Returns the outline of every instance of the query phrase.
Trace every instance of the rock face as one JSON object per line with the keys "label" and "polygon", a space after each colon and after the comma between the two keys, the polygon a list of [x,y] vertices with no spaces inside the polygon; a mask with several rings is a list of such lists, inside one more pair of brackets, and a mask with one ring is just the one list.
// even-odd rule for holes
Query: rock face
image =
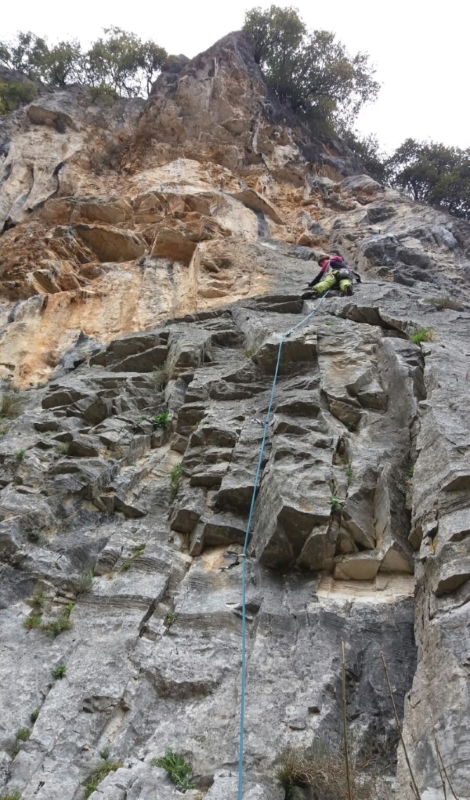
{"label": "rock face", "polygon": [[[3,793],[27,800],[80,800],[99,757],[107,764],[91,800],[154,800],[180,796],[164,769],[152,765],[169,747],[192,763],[195,784],[186,797],[235,800],[237,789],[241,632],[241,557],[261,442],[266,441],[247,557],[248,668],[244,798],[283,800],[286,794],[275,776],[283,749],[309,747],[315,739],[341,750],[341,641],[345,641],[349,732],[353,749],[377,782],[374,797],[413,800],[401,747],[394,781],[398,739],[380,657],[385,656],[421,800],[445,800],[435,741],[459,800],[470,799],[468,602],[470,582],[470,422],[468,394],[470,370],[469,227],[378,184],[366,175],[341,143],[315,143],[268,94],[247,43],[234,33],[192,61],[181,58],[158,78],[149,101],[119,101],[112,108],[93,105],[83,87],[48,93],[0,123],[1,296],[0,565],[1,682],[0,783]],[[315,274],[317,253],[334,249],[358,265],[365,279],[350,298],[332,293],[314,316],[284,339],[271,415],[265,424],[280,341],[314,306],[299,299],[302,285]]]}

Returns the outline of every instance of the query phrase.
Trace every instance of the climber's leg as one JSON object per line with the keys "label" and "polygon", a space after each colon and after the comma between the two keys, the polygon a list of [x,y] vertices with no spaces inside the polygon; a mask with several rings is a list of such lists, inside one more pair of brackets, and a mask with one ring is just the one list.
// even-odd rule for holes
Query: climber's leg
{"label": "climber's leg", "polygon": [[327,275],[326,277],[312,288],[312,292],[319,297],[323,295],[327,291],[332,288],[337,284],[336,279],[334,275]]}
{"label": "climber's leg", "polygon": [[350,278],[344,278],[346,279],[341,279],[339,282],[339,287],[342,295],[346,295],[349,296],[353,295],[353,293],[352,282]]}

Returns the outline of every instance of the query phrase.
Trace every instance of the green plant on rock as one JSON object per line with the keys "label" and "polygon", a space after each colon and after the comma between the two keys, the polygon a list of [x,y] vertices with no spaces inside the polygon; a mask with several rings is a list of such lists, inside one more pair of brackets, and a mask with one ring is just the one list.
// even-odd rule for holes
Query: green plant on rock
{"label": "green plant on rock", "polygon": [[347,427],[350,432],[356,432],[358,429],[358,423],[352,422],[351,422],[347,424]]}
{"label": "green plant on rock", "polygon": [[458,301],[448,296],[442,297],[434,297],[426,298],[426,302],[432,305],[438,310],[443,310],[447,309],[451,310],[462,311],[464,306]]}
{"label": "green plant on rock", "polygon": [[178,614],[174,612],[168,611],[165,616],[164,620],[164,624],[167,629],[170,629],[174,623],[175,623],[178,618]]}
{"label": "green plant on rock", "polygon": [[163,367],[154,369],[152,372],[152,379],[154,384],[157,389],[162,389],[168,382],[171,376],[169,368],[165,364]]}
{"label": "green plant on rock", "polygon": [[21,794],[18,790],[17,792],[5,794],[3,792],[0,796],[0,800],[21,800]]}
{"label": "green plant on rock", "polygon": [[423,342],[427,342],[435,340],[435,331],[430,328],[419,328],[410,338],[413,343],[417,344],[421,344]]}
{"label": "green plant on rock", "polygon": [[192,775],[192,767],[182,756],[175,753],[170,749],[166,749],[165,756],[151,760],[151,765],[165,769],[170,778],[179,790],[184,792],[193,789],[194,785]]}
{"label": "green plant on rock", "polygon": [[15,458],[19,461],[21,461],[22,460],[24,456],[26,451],[24,450],[20,450],[16,452],[15,453]]}
{"label": "green plant on rock", "polygon": [[92,587],[94,578],[94,568],[92,567],[83,572],[74,582],[74,587],[77,593],[78,594],[82,594],[88,591]]}
{"label": "green plant on rock", "polygon": [[100,757],[105,761],[107,761],[109,757],[110,753],[110,748],[108,747],[104,747],[100,752]]}
{"label": "green plant on rock", "polygon": [[28,728],[22,728],[17,731],[15,735],[17,740],[20,741],[24,742],[28,740],[29,739],[31,734],[31,730]]}
{"label": "green plant on rock", "polygon": [[55,638],[63,632],[69,630],[73,627],[72,623],[69,618],[71,611],[74,607],[74,603],[68,603],[57,619],[41,624],[41,630],[51,635]]}
{"label": "green plant on rock", "polygon": [[6,435],[8,432],[9,431],[9,427],[7,426],[4,426],[0,427],[0,436]]}
{"label": "green plant on rock", "polygon": [[60,680],[66,675],[66,671],[67,671],[66,665],[62,664],[60,664],[51,670],[51,674],[55,681],[56,680]]}
{"label": "green plant on rock", "polygon": [[251,359],[252,357],[256,352],[256,351],[254,348],[250,348],[245,350],[244,354],[247,359]]}
{"label": "green plant on rock", "polygon": [[345,472],[348,484],[348,486],[350,486],[353,480],[353,471],[351,467],[352,466],[348,466]]}
{"label": "green plant on rock", "polygon": [[129,570],[136,559],[138,559],[143,553],[147,544],[143,543],[138,545],[133,548],[134,552],[120,567],[119,572],[125,572]]}
{"label": "green plant on rock", "polygon": [[40,711],[40,709],[35,709],[30,715],[30,719],[33,724],[35,723],[39,715]]}
{"label": "green plant on rock", "polygon": [[408,474],[409,477],[413,477],[414,473],[414,465],[410,465],[407,470]]}
{"label": "green plant on rock", "polygon": [[23,622],[23,627],[28,630],[36,628],[41,628],[42,620],[41,616],[37,614],[30,614]]}
{"label": "green plant on rock", "polygon": [[164,411],[157,414],[153,417],[150,420],[155,428],[166,429],[169,425],[171,421],[171,416],[168,411]]}
{"label": "green plant on rock", "polygon": [[111,762],[104,760],[99,762],[93,769],[89,776],[85,780],[82,784],[85,788],[85,797],[88,798],[97,788],[109,773],[117,770],[122,767],[122,762]]}
{"label": "green plant on rock", "polygon": [[182,468],[181,464],[176,464],[172,469],[170,473],[170,497],[173,501],[178,491],[179,484],[182,473]]}
{"label": "green plant on rock", "polygon": [[335,495],[331,495],[330,498],[330,503],[332,511],[340,511],[342,508],[344,503]]}
{"label": "green plant on rock", "polygon": [[56,445],[56,450],[61,454],[67,454],[69,449],[69,443],[67,442],[61,442]]}
{"label": "green plant on rock", "polygon": [[10,391],[4,393],[1,399],[0,406],[0,418],[5,419],[13,419],[19,416],[21,412],[22,400],[17,392]]}

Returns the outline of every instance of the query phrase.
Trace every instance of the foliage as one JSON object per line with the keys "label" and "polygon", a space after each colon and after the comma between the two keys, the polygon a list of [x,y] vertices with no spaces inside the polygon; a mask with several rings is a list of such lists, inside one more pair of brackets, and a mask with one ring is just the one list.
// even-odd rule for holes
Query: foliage
{"label": "foliage", "polygon": [[164,624],[167,629],[170,629],[174,623],[175,623],[178,618],[178,614],[174,612],[168,611],[165,616],[164,620]]}
{"label": "foliage", "polygon": [[28,740],[29,739],[31,734],[31,730],[28,728],[22,728],[17,731],[15,735],[17,740],[20,741],[24,742]]}
{"label": "foliage", "polygon": [[22,460],[24,456],[26,451],[24,450],[20,450],[15,453],[15,458],[19,461],[21,461]]}
{"label": "foliage", "polygon": [[23,622],[23,627],[28,630],[41,627],[41,616],[36,614],[32,614],[27,617]]}
{"label": "foliage", "polygon": [[5,794],[2,793],[0,796],[0,800],[21,800],[21,794],[18,790],[17,792]]}
{"label": "foliage", "polygon": [[60,680],[65,676],[67,667],[63,664],[61,664],[51,670],[51,674],[54,679],[56,680],[60,679]]}
{"label": "foliage", "polygon": [[[71,83],[88,84],[94,91],[93,100],[102,99],[108,100],[117,96],[134,97],[149,93],[153,82],[168,58],[166,51],[151,40],[143,41],[133,33],[126,32],[117,27],[110,27],[103,30],[104,35],[91,44],[89,51],[83,52],[80,43],[74,39],[49,45],[45,39],[31,32],[19,32],[14,41],[0,41],[0,63],[10,69],[19,71],[27,75],[30,79],[54,86],[64,86]],[[29,99],[21,97],[19,103],[14,95],[3,101],[0,86],[0,113],[8,113],[20,103]],[[16,92],[37,92],[36,87],[19,90],[20,84],[16,84]],[[2,103],[6,104],[6,110],[1,111]]]}
{"label": "foliage", "polygon": [[178,490],[179,483],[182,473],[182,468],[181,464],[176,464],[172,469],[170,473],[170,496],[172,500],[175,498]]}
{"label": "foliage", "polygon": [[348,484],[348,486],[351,485],[351,484],[353,480],[353,471],[350,465],[346,469],[346,476]]}
{"label": "foliage", "polygon": [[163,366],[162,368],[157,368],[153,370],[152,375],[153,381],[156,388],[161,389],[166,385],[168,381],[171,376],[169,370],[167,366]]}
{"label": "foliage", "polygon": [[69,442],[61,442],[56,445],[56,447],[57,451],[62,454],[67,454],[69,449]]}
{"label": "foliage", "polygon": [[30,715],[30,719],[33,724],[35,723],[39,715],[40,711],[39,709],[35,709]]}
{"label": "foliage", "polygon": [[122,762],[109,762],[105,760],[98,762],[98,763],[87,778],[82,784],[85,788],[85,797],[87,798],[91,795],[110,772],[118,770],[122,766]]}
{"label": "foliage", "polygon": [[165,769],[170,778],[179,790],[184,792],[194,788],[192,776],[192,768],[184,759],[181,755],[176,754],[170,749],[166,749],[165,756],[152,760],[151,765]]}
{"label": "foliage", "polygon": [[373,134],[363,137],[355,131],[349,130],[345,130],[342,134],[342,139],[347,146],[356,153],[361,161],[364,168],[369,175],[380,183],[387,183],[390,177],[390,167],[386,155],[381,151],[377,137]]}
{"label": "foliage", "polygon": [[94,571],[93,566],[83,572],[74,582],[74,587],[78,595],[86,592],[92,587],[94,578]]}
{"label": "foliage", "polygon": [[150,420],[155,428],[159,428],[166,429],[170,423],[171,419],[171,415],[168,411],[164,411],[157,414]]}
{"label": "foliage", "polygon": [[22,401],[20,396],[16,393],[7,392],[3,394],[0,404],[0,418],[12,419],[18,417],[21,411]]}
{"label": "foliage", "polygon": [[105,36],[100,38],[92,45],[85,58],[85,70],[89,83],[93,86],[101,86],[106,85],[122,96],[135,97],[141,94],[145,90],[148,95],[157,73],[165,63],[167,56],[166,51],[150,41],[142,42],[135,34],[126,32],[115,26],[104,29]]}
{"label": "foliage", "polygon": [[410,338],[412,342],[416,344],[420,344],[423,342],[433,341],[435,337],[435,333],[433,329],[429,328],[430,329],[424,328],[419,328]]}
{"label": "foliage", "polygon": [[37,96],[37,87],[32,82],[20,81],[8,81],[0,80],[0,116],[10,114],[23,104],[31,102]]}
{"label": "foliage", "polygon": [[[348,800],[348,792],[343,754],[331,748],[328,743],[317,739],[310,748],[288,748],[281,754],[279,767],[276,776],[284,788],[288,799],[293,800],[298,796],[304,797],[304,793],[297,795],[298,787],[309,787],[315,797],[324,800]],[[363,800],[372,800],[377,796],[375,790],[375,776],[360,774],[362,769],[370,765],[357,763],[352,758],[351,769],[352,786],[355,790],[354,797],[359,797]]]}
{"label": "foliage", "polygon": [[330,501],[331,509],[334,511],[338,511],[342,509],[343,503],[336,495],[331,495],[330,497]]}
{"label": "foliage", "polygon": [[41,626],[41,630],[52,635],[55,638],[63,632],[69,630],[73,627],[69,618],[70,612],[73,608],[73,604],[68,604],[68,605],[58,618],[47,623],[43,623]]}
{"label": "foliage", "polygon": [[465,150],[433,142],[420,142],[408,137],[387,162],[387,166],[391,174],[391,184],[411,195],[414,200],[426,202],[445,209],[455,216],[465,219],[470,219],[470,147]]}
{"label": "foliage", "polygon": [[140,557],[143,553],[147,544],[143,543],[134,547],[134,552],[130,558],[125,561],[122,565],[119,570],[120,572],[124,572],[129,570],[136,559]]}
{"label": "foliage", "polygon": [[462,311],[463,307],[461,303],[454,299],[448,296],[438,298],[440,297],[434,297],[426,298],[426,301],[432,305],[438,310],[450,309],[451,310]]}
{"label": "foliage", "polygon": [[109,757],[110,753],[110,748],[108,747],[104,747],[100,752],[100,756],[103,760],[107,761]]}
{"label": "foliage", "polygon": [[335,128],[349,126],[356,117],[364,103],[376,99],[380,85],[373,79],[374,70],[369,63],[369,56],[360,52],[351,57],[343,44],[337,41],[333,33],[321,30],[310,32],[294,7],[283,8],[273,5],[268,9],[254,8],[246,13],[244,29],[253,39],[256,60],[263,72],[268,84],[275,92],[281,102],[288,102],[313,128],[333,132]]}

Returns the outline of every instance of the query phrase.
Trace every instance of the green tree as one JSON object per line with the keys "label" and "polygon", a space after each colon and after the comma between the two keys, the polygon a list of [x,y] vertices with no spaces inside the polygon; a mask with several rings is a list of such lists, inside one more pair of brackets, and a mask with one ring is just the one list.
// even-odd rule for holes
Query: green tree
{"label": "green tree", "polygon": [[48,50],[47,54],[44,59],[42,77],[48,84],[62,87],[70,83],[83,81],[83,60],[80,43],[76,40],[62,41]]}
{"label": "green tree", "polygon": [[16,43],[0,42],[0,62],[10,69],[19,71],[24,73],[33,80],[41,78],[48,54],[48,48],[45,39],[41,38],[30,32],[21,32],[17,34]]}
{"label": "green tree", "polygon": [[273,5],[267,10],[256,8],[246,12],[244,30],[251,36],[254,46],[255,59],[263,72],[267,82],[282,102],[286,102],[316,130],[323,130],[330,133],[350,127],[364,103],[375,100],[380,86],[373,78],[374,70],[370,64],[368,55],[361,53],[351,56],[342,43],[338,42],[334,34],[327,31],[317,31],[309,32],[295,8],[281,8]]}
{"label": "green tree", "polygon": [[0,79],[0,116],[6,115],[11,113],[18,108],[22,104],[31,102],[36,96],[38,90],[34,83],[27,81],[5,81]]}
{"label": "green tree", "polygon": [[470,219],[470,148],[464,150],[433,142],[418,142],[410,137],[399,147],[388,161],[387,166],[391,173],[391,184],[411,195],[415,200],[427,202],[435,206],[444,208],[454,215],[466,219]]}
{"label": "green tree", "polygon": [[355,131],[347,130],[342,134],[342,139],[345,143],[359,158],[368,174],[381,183],[389,183],[391,171],[389,161],[385,153],[380,150],[380,146],[376,136],[372,134],[366,136],[362,136]]}
{"label": "green tree", "polygon": [[116,26],[104,30],[106,37],[96,40],[86,55],[86,72],[89,83],[93,86],[109,86],[121,96],[134,97],[138,96],[145,91],[149,93],[152,81],[165,62],[167,57],[166,51],[150,41],[142,42],[135,34],[126,32]]}

